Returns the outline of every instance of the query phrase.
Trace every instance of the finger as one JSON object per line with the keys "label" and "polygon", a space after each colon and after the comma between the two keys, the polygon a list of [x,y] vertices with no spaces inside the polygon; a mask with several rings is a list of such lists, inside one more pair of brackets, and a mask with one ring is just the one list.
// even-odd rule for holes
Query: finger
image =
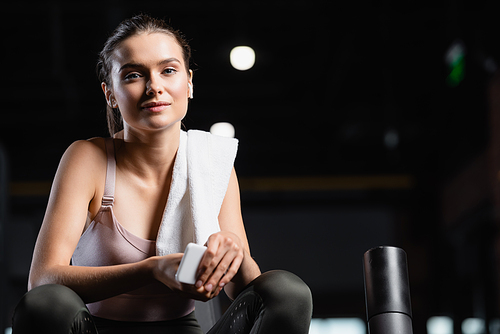
{"label": "finger", "polygon": [[180,291],[180,292],[188,298],[196,300],[204,301],[204,302],[209,300],[213,298],[212,294],[205,291],[204,287],[200,288],[196,288],[194,285],[182,283],[182,287]]}
{"label": "finger", "polygon": [[[241,248],[235,240],[231,237],[218,234],[214,234],[209,239],[206,246],[208,247],[200,264],[198,278],[196,285],[197,288],[204,286],[207,291],[215,291],[219,285],[221,279],[230,267],[235,258],[244,256]],[[241,259],[236,262],[238,269],[241,263]],[[231,274],[230,280],[234,274]]]}
{"label": "finger", "polygon": [[212,235],[207,243],[207,250],[204,255],[201,261],[199,271],[199,278],[203,283],[204,286],[207,282],[228,252],[232,251],[235,244],[233,240],[229,237],[216,234],[217,235]]}
{"label": "finger", "polygon": [[213,271],[208,280],[207,281],[206,286],[207,290],[216,289],[220,284],[221,279],[226,275],[232,263],[236,259],[237,253],[233,251],[225,254],[225,255]]}
{"label": "finger", "polygon": [[206,289],[214,291],[231,281],[234,276],[237,273],[242,262],[243,256],[242,252],[240,252],[238,246],[234,246],[229,252],[228,251],[215,269],[213,273],[210,277],[206,285]]}
{"label": "finger", "polygon": [[218,296],[222,290],[222,287],[218,287],[212,294],[212,296],[211,294],[212,298],[214,298]]}
{"label": "finger", "polygon": [[216,245],[213,242],[207,249],[204,254],[200,263],[197,274],[198,279],[195,285],[198,289],[199,288],[206,284],[213,271],[217,266],[221,260],[222,256],[218,251],[218,245]]}
{"label": "finger", "polygon": [[243,255],[238,255],[240,256],[235,257],[231,264],[224,275],[221,278],[218,284],[218,286],[222,288],[232,280],[239,270],[240,267],[243,261]]}

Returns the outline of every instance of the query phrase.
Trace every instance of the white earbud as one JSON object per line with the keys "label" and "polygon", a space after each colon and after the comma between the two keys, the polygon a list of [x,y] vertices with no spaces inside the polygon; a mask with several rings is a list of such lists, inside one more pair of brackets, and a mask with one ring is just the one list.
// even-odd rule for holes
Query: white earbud
{"label": "white earbud", "polygon": [[193,99],[194,95],[193,94],[193,85],[190,83],[188,83],[189,94],[189,98],[192,99]]}

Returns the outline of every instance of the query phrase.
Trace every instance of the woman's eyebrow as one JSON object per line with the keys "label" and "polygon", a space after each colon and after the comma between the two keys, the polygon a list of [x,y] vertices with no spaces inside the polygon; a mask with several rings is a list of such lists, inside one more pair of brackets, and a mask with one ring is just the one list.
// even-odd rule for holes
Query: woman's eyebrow
{"label": "woman's eyebrow", "polygon": [[143,64],[139,63],[127,63],[123,65],[122,65],[119,70],[118,72],[120,72],[124,70],[125,69],[133,68],[137,68],[146,67]]}
{"label": "woman's eyebrow", "polygon": [[164,65],[165,65],[172,62],[176,62],[180,64],[181,64],[181,61],[178,59],[174,57],[170,57],[172,58],[168,58],[163,60],[159,62],[158,63],[159,66]]}
{"label": "woman's eyebrow", "polygon": [[[124,70],[124,69],[135,68],[144,68],[147,66],[142,63],[137,63],[133,62],[131,63],[127,63],[121,66],[118,72],[120,72]],[[180,60],[174,57],[170,57],[172,58],[167,58],[162,60],[157,63],[157,66],[161,66],[174,62],[181,64]]]}

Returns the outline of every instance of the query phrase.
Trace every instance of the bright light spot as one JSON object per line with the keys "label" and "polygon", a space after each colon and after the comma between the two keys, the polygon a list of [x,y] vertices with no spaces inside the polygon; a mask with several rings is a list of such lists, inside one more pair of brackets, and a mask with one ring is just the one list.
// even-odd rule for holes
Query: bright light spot
{"label": "bright light spot", "polygon": [[491,334],[496,334],[500,333],[500,319],[493,319],[490,321],[489,328]]}
{"label": "bright light spot", "polygon": [[464,79],[465,71],[465,59],[466,49],[465,45],[462,41],[457,39],[451,44],[446,53],[444,58],[450,72],[446,80],[449,86],[456,87]]}
{"label": "bright light spot", "polygon": [[435,316],[430,318],[429,318],[427,322],[427,330],[428,334],[453,334],[453,321],[450,317],[442,316]]}
{"label": "bright light spot", "polygon": [[487,57],[483,62],[483,66],[485,70],[491,74],[492,74],[497,71],[498,66],[494,59],[491,57]]}
{"label": "bright light spot", "polygon": [[466,50],[465,44],[461,41],[462,40],[456,39],[450,46],[446,52],[444,57],[445,59],[446,64],[451,65],[455,64],[461,60],[464,57]]}
{"label": "bright light spot", "polygon": [[11,334],[12,333],[12,329],[13,328],[10,327],[6,328],[4,333],[7,334]]}
{"label": "bright light spot", "polygon": [[462,323],[462,333],[465,334],[482,334],[486,333],[485,328],[485,322],[483,319],[475,318],[466,318]]}
{"label": "bright light spot", "polygon": [[399,143],[399,135],[397,131],[393,129],[386,131],[385,135],[384,136],[384,142],[387,148],[392,149],[398,148],[397,147]]}
{"label": "bright light spot", "polygon": [[341,333],[344,334],[366,334],[366,327],[365,323],[362,319],[356,318],[329,318],[327,319],[313,318],[310,327],[309,334]]}
{"label": "bright light spot", "polygon": [[247,70],[253,67],[255,63],[255,54],[254,50],[250,47],[246,46],[238,46],[233,48],[230,54],[230,60],[231,64],[235,69],[243,71]]}
{"label": "bright light spot", "polygon": [[225,137],[234,138],[235,134],[235,129],[233,125],[229,123],[225,122],[220,122],[212,125],[210,129],[210,133],[216,135]]}

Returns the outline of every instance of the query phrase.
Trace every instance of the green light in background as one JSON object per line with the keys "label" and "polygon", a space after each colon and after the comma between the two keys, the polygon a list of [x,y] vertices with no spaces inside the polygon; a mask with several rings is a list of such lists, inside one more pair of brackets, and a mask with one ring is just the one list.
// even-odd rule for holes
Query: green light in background
{"label": "green light in background", "polygon": [[451,87],[455,87],[459,85],[463,80],[465,76],[465,51],[466,51],[464,43],[460,40],[455,40],[450,46],[447,51],[445,55],[445,62],[448,68],[449,73],[446,79],[447,85]]}
{"label": "green light in background", "polygon": [[465,73],[465,57],[462,56],[457,59],[454,63],[449,66],[450,71],[451,70],[449,75],[447,76],[446,81],[449,86],[454,87],[458,86],[463,79],[464,79]]}

